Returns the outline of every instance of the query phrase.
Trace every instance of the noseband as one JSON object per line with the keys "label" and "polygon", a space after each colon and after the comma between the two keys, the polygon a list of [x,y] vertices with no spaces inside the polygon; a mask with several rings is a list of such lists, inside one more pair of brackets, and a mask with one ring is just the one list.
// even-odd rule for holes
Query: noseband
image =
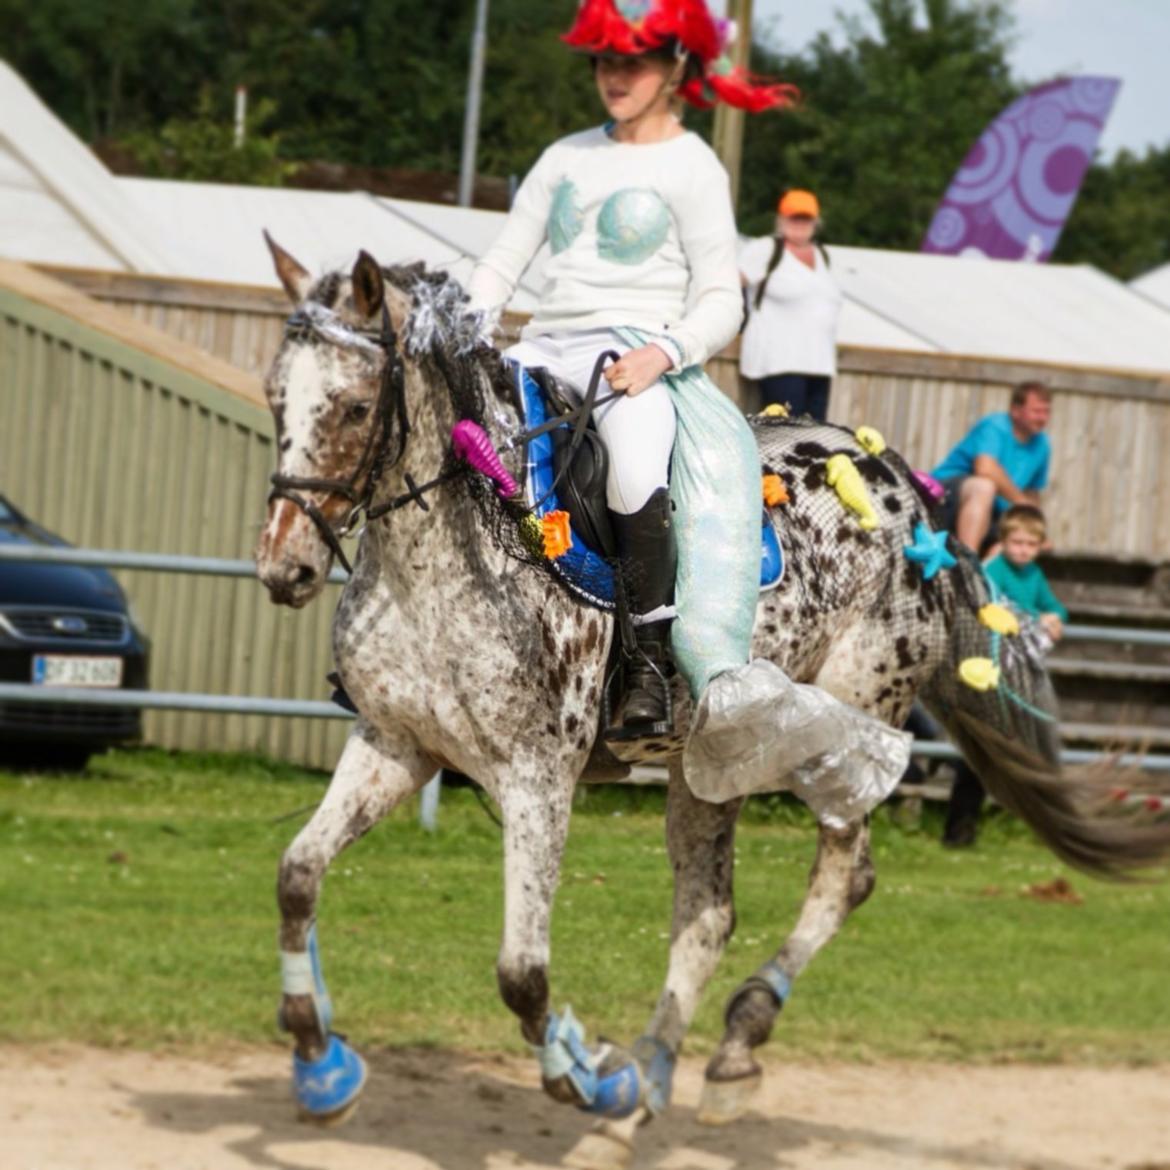
{"label": "noseband", "polygon": [[[381,349],[385,357],[375,409],[375,418],[361,456],[349,479],[329,479],[272,474],[269,501],[286,498],[308,516],[347,573],[353,570],[339,541],[357,526],[363,514],[370,518],[370,503],[383,474],[403,458],[411,429],[405,394],[405,368],[388,309],[383,301],[380,332],[354,330],[338,321],[328,309],[312,304],[302,306],[286,320],[285,339],[293,339],[311,335],[343,348]],[[345,498],[352,505],[342,525],[335,530],[315,502],[301,492],[323,492]],[[392,457],[390,453],[393,440],[397,439]]]}

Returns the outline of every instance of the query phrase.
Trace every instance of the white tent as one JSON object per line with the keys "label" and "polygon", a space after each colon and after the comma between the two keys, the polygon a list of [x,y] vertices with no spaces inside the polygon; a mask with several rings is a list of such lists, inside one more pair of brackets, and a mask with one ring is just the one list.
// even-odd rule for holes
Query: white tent
{"label": "white tent", "polygon": [[134,208],[106,168],[43,104],[18,74],[0,59],[0,256],[95,268],[166,272],[172,252],[161,229]]}
{"label": "white tent", "polygon": [[1145,297],[1165,307],[1170,310],[1170,262],[1146,273],[1130,282],[1130,287]]}
{"label": "white tent", "polygon": [[[985,357],[1115,369],[1170,371],[1170,306],[1159,305],[1094,267],[1037,264],[842,247],[830,249],[832,269],[851,305],[861,307],[913,334],[920,344],[902,347]],[[850,340],[843,326],[841,341]]]}
{"label": "white tent", "polygon": [[[27,261],[275,287],[276,281],[262,237],[264,228],[313,272],[349,263],[362,247],[386,263],[418,260],[449,269],[462,280],[502,227],[504,214],[367,195],[114,177],[5,64],[0,61],[0,256]],[[832,246],[832,270],[846,294],[839,335],[841,344],[1116,369],[1170,371],[1170,266],[1144,277],[1131,288],[1090,267],[980,260]],[[527,313],[539,303],[545,248],[525,275],[510,308]]]}
{"label": "white tent", "polygon": [[[361,247],[386,264],[422,260],[430,266],[448,269],[458,278],[466,281],[474,263],[502,228],[504,213],[392,199],[359,192],[344,193],[129,178],[115,180],[129,203],[152,221],[165,222],[176,237],[198,245],[173,275],[235,283],[271,285],[277,280],[261,233],[265,230],[314,274],[352,261]],[[539,290],[538,276],[524,279],[512,307],[526,313],[535,307]]]}

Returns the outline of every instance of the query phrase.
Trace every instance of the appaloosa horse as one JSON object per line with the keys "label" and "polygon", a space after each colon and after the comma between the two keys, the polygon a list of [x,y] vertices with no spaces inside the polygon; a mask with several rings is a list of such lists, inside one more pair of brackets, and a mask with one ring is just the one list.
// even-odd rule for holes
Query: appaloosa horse
{"label": "appaloosa horse", "polygon": [[[258,572],[275,602],[301,608],[320,593],[339,547],[335,532],[367,517],[352,574],[332,625],[336,668],[360,712],[324,799],[281,860],[278,890],[283,979],[282,1024],[294,1036],[297,1097],[309,1115],[332,1118],[352,1106],[365,1078],[361,1061],[330,1029],[331,1008],[321,976],[313,926],[321,880],[333,859],[446,765],[472,777],[499,803],[505,856],[503,937],[498,959],[499,990],[528,1043],[541,1049],[544,1088],[552,1096],[611,1118],[573,1156],[577,1163],[620,1163],[634,1123],[667,1107],[672,1067],[700,997],[733,930],[733,838],[742,800],[706,804],[689,791],[675,750],[652,744],[671,761],[665,832],[675,885],[668,973],[646,1034],[629,1049],[587,1047],[576,1021],[549,1013],[549,916],[576,786],[594,751],[612,624],[608,615],[579,603],[550,574],[513,554],[468,485],[477,476],[451,455],[452,425],[474,411],[518,481],[520,454],[507,443],[523,428],[500,357],[481,343],[455,283],[418,269],[382,269],[363,252],[353,268],[316,279],[270,240],[277,271],[296,308],[266,382],[279,445],[279,469],[257,553]],[[976,616],[987,590],[968,558],[928,578],[903,554],[930,508],[897,456],[866,451],[842,428],[756,423],[762,459],[788,487],[783,522],[788,570],[779,588],[760,596],[753,653],[881,720],[900,727],[917,692],[929,701],[996,797],[1022,814],[1059,856],[1105,874],[1165,857],[1170,829],[1141,828],[1097,820],[1083,800],[1099,791],[1060,773],[1047,680],[1020,638],[1004,657],[1001,689],[984,694],[955,682],[957,664],[994,638]],[[822,825],[809,888],[795,928],[769,962],[742,983],[728,1005],[724,1037],[708,1066],[701,1117],[718,1123],[742,1114],[761,1074],[752,1051],[766,1040],[793,981],[875,885],[864,816],[840,827]],[[826,459],[847,451],[864,478],[878,525],[862,527],[826,482]]]}

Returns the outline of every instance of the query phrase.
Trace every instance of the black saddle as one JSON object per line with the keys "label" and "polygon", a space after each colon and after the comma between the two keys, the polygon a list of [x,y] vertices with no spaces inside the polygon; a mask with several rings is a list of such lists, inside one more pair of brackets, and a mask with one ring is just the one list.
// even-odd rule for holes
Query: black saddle
{"label": "black saddle", "polygon": [[[590,419],[574,450],[572,427],[564,425],[551,430],[554,469],[560,506],[569,514],[573,528],[595,550],[611,560],[618,556],[606,500],[606,488],[609,459],[607,448]],[[550,417],[569,415],[574,409],[567,386],[542,366],[526,371],[543,394]]]}

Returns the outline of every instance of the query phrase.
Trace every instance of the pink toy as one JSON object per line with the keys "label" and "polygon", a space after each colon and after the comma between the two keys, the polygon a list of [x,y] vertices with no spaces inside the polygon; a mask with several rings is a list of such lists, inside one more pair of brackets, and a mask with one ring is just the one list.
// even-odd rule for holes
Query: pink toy
{"label": "pink toy", "polygon": [[472,467],[497,483],[497,493],[502,499],[518,495],[518,487],[503,465],[490,439],[481,426],[470,420],[461,420],[452,429],[452,443],[456,456],[468,462]]}
{"label": "pink toy", "polygon": [[942,499],[945,493],[945,489],[939,481],[927,473],[922,471],[914,470],[913,474],[918,483],[927,491],[936,502]]}

